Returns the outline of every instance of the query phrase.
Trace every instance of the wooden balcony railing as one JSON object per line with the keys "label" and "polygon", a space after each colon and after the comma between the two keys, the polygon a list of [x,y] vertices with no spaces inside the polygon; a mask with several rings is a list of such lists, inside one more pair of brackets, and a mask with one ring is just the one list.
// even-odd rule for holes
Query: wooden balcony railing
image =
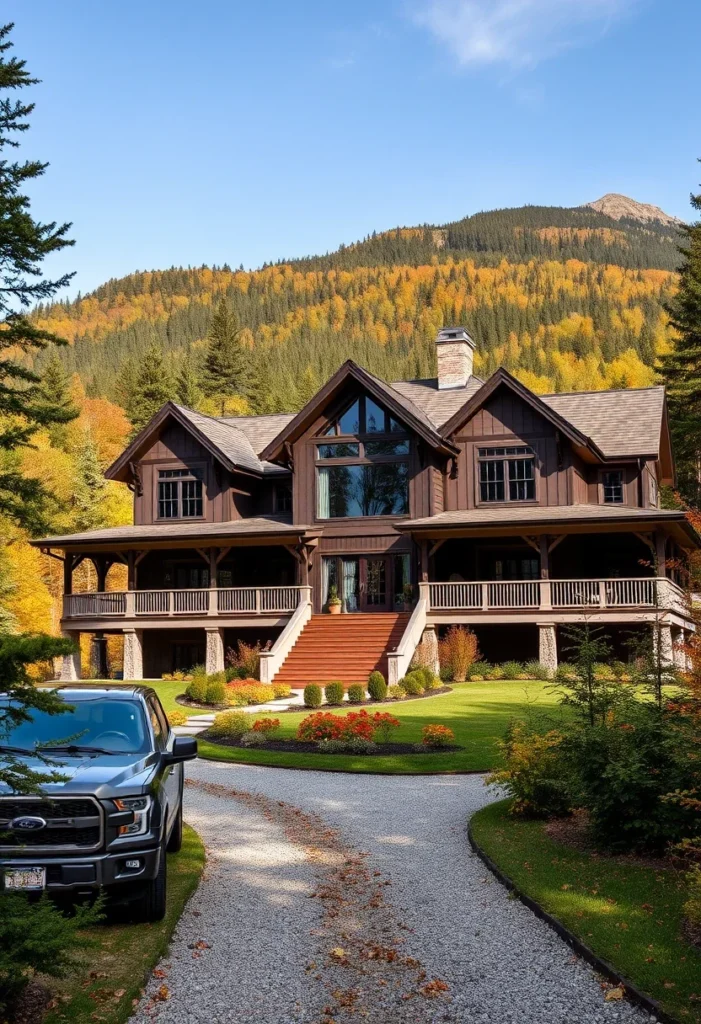
{"label": "wooden balcony railing", "polygon": [[300,599],[301,587],[278,587],[222,588],[83,593],[64,595],[63,618],[122,618],[192,616],[291,614],[296,608]]}
{"label": "wooden balcony railing", "polygon": [[632,608],[648,609],[657,607],[683,613],[686,607],[685,593],[671,580],[664,578],[616,578],[595,580],[559,580],[429,583],[429,611],[546,610]]}

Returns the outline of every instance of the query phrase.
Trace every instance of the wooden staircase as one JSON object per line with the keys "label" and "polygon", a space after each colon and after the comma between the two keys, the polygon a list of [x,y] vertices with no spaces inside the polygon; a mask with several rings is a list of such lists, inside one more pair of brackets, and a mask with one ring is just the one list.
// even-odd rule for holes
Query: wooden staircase
{"label": "wooden staircase", "polygon": [[387,652],[396,648],[405,630],[410,617],[408,613],[353,613],[337,615],[321,614],[313,615],[289,653],[274,681],[287,682],[294,688],[302,688],[310,682],[323,684],[333,681],[340,681],[347,685],[356,682],[366,683],[370,672],[377,669],[387,678]]}

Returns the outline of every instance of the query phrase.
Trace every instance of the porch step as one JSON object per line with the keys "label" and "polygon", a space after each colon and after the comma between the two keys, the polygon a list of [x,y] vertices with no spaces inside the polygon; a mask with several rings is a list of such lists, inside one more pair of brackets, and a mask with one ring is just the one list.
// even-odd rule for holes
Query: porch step
{"label": "porch step", "polygon": [[299,689],[310,682],[326,683],[339,680],[345,684],[357,682],[365,683],[371,671],[380,670],[387,677],[387,652],[395,649],[404,633],[410,615],[406,613],[370,613],[366,614],[313,615],[293,647],[275,679]]}

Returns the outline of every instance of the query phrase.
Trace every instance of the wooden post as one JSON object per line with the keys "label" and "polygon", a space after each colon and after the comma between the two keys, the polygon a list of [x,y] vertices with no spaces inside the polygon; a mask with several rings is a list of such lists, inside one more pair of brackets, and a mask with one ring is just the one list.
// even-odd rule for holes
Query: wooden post
{"label": "wooden post", "polygon": [[420,582],[429,582],[428,548],[428,540],[422,539],[420,543]]}
{"label": "wooden post", "polygon": [[655,575],[659,577],[666,577],[666,538],[664,534],[660,529],[655,532],[655,548],[656,570]]}
{"label": "wooden post", "polygon": [[545,580],[549,579],[549,573],[550,569],[549,562],[549,537],[546,535],[541,535],[539,540],[540,542],[540,575],[541,579]]}
{"label": "wooden post", "polygon": [[217,548],[211,547],[209,550],[209,585],[210,589],[215,589],[217,586]]}
{"label": "wooden post", "polygon": [[101,593],[105,591],[106,587],[106,580],[109,567],[107,561],[106,556],[93,556],[92,559],[95,569],[97,578],[97,591]]}
{"label": "wooden post", "polygon": [[136,576],[137,572],[135,558],[135,552],[130,549],[127,553],[128,579],[127,580],[127,588],[130,592],[136,590]]}
{"label": "wooden post", "polygon": [[65,552],[63,567],[63,589],[64,595],[68,595],[72,594],[73,557],[72,552]]}

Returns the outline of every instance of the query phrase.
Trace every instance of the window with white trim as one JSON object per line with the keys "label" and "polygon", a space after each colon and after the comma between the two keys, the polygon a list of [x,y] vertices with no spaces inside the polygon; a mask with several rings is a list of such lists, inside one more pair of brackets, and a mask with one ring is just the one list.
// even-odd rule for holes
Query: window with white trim
{"label": "window with white trim", "polygon": [[158,519],[202,518],[203,514],[203,494],[202,471],[198,469],[163,469],[158,471]]}
{"label": "window with white trim", "polygon": [[535,467],[535,452],[530,446],[479,447],[478,454],[479,499],[481,503],[532,501],[536,500]]}

